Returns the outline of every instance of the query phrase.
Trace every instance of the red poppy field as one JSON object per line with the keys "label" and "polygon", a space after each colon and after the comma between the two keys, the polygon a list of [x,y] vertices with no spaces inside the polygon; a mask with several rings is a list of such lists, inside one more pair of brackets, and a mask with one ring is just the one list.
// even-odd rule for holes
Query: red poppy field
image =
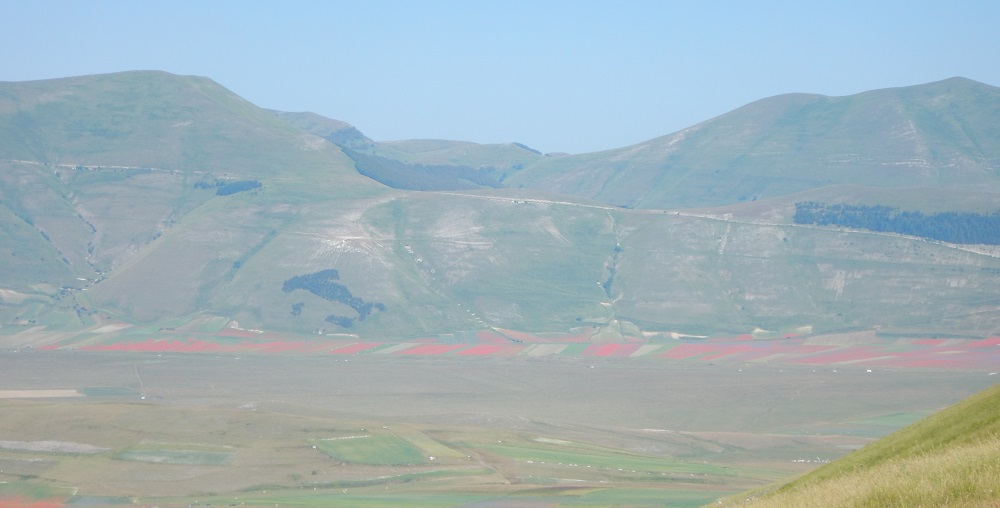
{"label": "red poppy field", "polygon": [[142,340],[111,340],[83,345],[73,343],[41,346],[38,351],[61,349],[94,352],[250,354],[308,354],[357,355],[491,357],[535,357],[556,356],[601,359],[643,359],[649,361],[680,361],[736,363],[782,363],[820,366],[853,365],[877,367],[963,369],[1000,369],[1000,336],[982,339],[900,338],[871,338],[843,343],[826,343],[822,340],[794,336],[772,339],[756,339],[748,335],[702,339],[646,341],[635,339],[625,343],[586,343],[585,334],[544,336],[507,330],[481,330],[464,341],[440,341],[432,338],[412,339],[404,342],[337,339],[284,339],[278,336],[227,332],[216,336],[173,338],[149,338]]}

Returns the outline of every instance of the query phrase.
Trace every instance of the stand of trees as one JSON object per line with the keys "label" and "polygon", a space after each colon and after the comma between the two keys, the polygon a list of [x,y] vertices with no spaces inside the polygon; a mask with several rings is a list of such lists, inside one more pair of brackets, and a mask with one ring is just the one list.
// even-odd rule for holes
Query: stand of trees
{"label": "stand of trees", "polygon": [[262,185],[259,181],[253,180],[244,180],[232,181],[218,180],[212,184],[202,181],[194,184],[194,188],[216,188],[216,195],[221,196],[226,196],[249,190],[260,188]]}
{"label": "stand of trees", "polygon": [[[368,302],[352,294],[347,287],[337,282],[340,273],[335,269],[327,269],[315,273],[296,276],[284,281],[282,291],[289,292],[299,289],[308,291],[328,301],[343,303],[358,312],[357,321],[364,321],[375,310],[384,311],[385,307],[382,303],[374,302]],[[354,319],[342,316],[330,315],[325,320],[346,328],[353,326]],[[294,316],[301,313],[302,303],[293,305],[292,312]]]}
{"label": "stand of trees", "polygon": [[979,244],[1000,245],[1000,211],[989,214],[981,214],[966,212],[947,212],[928,214],[915,211],[900,211],[895,208],[880,206],[829,204],[814,202],[801,202],[796,204],[794,219],[795,224],[808,224],[838,226],[882,232],[888,232],[920,237],[959,244]]}

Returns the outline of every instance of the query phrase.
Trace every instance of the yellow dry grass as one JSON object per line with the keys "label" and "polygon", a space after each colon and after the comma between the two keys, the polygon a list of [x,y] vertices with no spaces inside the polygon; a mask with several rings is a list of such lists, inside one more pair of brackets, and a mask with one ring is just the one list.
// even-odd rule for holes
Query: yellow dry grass
{"label": "yellow dry grass", "polygon": [[937,453],[929,453],[916,457],[890,460],[870,469],[859,470],[824,482],[809,484],[772,495],[733,503],[734,507],[817,507],[828,506],[857,508],[880,507],[995,507],[1000,505],[1000,436],[983,442],[950,448]]}
{"label": "yellow dry grass", "polygon": [[1000,385],[995,385],[956,404],[781,487],[761,490],[725,500],[722,505],[743,507],[841,507],[856,508],[909,507],[1000,507]]}

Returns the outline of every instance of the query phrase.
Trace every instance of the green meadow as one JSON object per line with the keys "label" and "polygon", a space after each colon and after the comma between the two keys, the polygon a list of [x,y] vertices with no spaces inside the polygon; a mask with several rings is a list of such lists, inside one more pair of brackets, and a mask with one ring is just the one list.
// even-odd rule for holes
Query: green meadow
{"label": "green meadow", "polygon": [[319,439],[310,441],[315,447],[332,458],[341,461],[351,463],[379,465],[411,465],[427,463],[427,459],[419,449],[406,440],[390,434],[378,435],[366,434],[362,435]]}

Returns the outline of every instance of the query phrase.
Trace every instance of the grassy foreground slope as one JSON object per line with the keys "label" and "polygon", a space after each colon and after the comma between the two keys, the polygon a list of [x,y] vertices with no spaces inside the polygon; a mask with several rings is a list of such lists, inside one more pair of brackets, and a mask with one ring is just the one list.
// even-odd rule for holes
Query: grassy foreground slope
{"label": "grassy foreground slope", "polygon": [[149,71],[134,71],[118,73],[24,82],[0,82],[0,158],[48,164],[88,167],[146,168],[207,176],[245,179],[291,172],[301,177],[336,178],[340,183],[362,188],[372,184],[357,174],[339,149],[261,109],[208,78]]}
{"label": "grassy foreground slope", "polygon": [[769,507],[830,506],[843,507],[940,506],[987,507],[1000,505],[1000,385],[997,385],[884,438],[775,490],[758,492],[729,499],[727,506]]}

